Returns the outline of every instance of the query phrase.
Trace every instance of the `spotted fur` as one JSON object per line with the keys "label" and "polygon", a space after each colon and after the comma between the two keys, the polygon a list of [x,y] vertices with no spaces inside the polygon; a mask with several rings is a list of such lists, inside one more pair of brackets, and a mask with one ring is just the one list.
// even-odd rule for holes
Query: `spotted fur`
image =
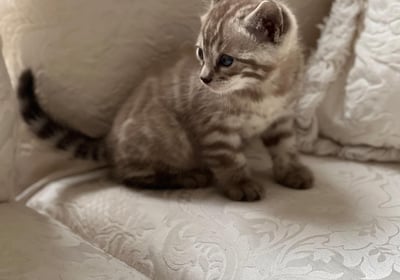
{"label": "spotted fur", "polygon": [[[201,19],[202,25],[197,42],[197,62],[193,51],[183,55],[176,65],[155,76],[150,76],[139,85],[121,108],[108,135],[103,139],[93,139],[58,123],[42,110],[35,97],[32,73],[28,71],[21,76],[19,92],[22,114],[37,135],[45,139],[54,139],[58,148],[72,147],[78,156],[97,157],[102,148],[111,164],[114,178],[125,184],[144,187],[201,187],[213,182],[231,199],[245,201],[259,200],[263,195],[263,188],[253,180],[243,150],[251,139],[261,137],[274,162],[274,176],[279,183],[294,188],[309,188],[312,184],[312,174],[298,159],[293,131],[292,106],[296,98],[303,60],[301,48],[298,39],[297,22],[289,8],[276,0],[215,0],[207,12]],[[234,60],[230,67],[220,66],[221,55],[227,55]]]}

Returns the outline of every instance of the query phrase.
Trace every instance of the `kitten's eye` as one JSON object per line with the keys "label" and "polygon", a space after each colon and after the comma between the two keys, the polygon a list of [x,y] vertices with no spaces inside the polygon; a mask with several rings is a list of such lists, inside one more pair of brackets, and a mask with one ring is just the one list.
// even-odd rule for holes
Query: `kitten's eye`
{"label": "kitten's eye", "polygon": [[197,48],[197,55],[200,60],[204,60],[204,54],[202,49],[201,48]]}
{"label": "kitten's eye", "polygon": [[234,58],[228,55],[224,55],[226,54],[222,55],[221,56],[219,60],[219,63],[220,65],[225,67],[229,67],[233,64],[234,60]]}

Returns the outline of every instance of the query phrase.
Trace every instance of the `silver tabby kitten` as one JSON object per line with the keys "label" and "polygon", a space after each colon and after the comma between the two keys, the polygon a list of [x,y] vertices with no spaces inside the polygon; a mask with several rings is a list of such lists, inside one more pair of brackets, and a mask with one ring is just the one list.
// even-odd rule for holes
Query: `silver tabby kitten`
{"label": "silver tabby kitten", "polygon": [[253,201],[262,198],[263,190],[252,178],[243,149],[252,138],[261,137],[273,160],[273,173],[277,182],[288,187],[302,189],[311,187],[313,182],[312,172],[299,161],[295,145],[292,106],[294,102],[303,64],[303,58],[298,39],[298,29],[295,17],[285,5],[275,0],[215,0],[208,11],[201,19],[202,25],[197,44],[197,60],[193,54],[184,55],[176,65],[157,76],[147,78],[132,94],[117,114],[109,134],[104,139],[94,139],[58,123],[41,109],[35,94],[34,78],[30,70],[25,71],[20,78],[19,95],[23,117],[39,137],[54,140],[59,149],[72,149],[77,157],[94,159],[105,157],[112,164],[113,176],[118,180],[128,185],[148,187],[201,187],[213,182],[231,199],[241,201]]}

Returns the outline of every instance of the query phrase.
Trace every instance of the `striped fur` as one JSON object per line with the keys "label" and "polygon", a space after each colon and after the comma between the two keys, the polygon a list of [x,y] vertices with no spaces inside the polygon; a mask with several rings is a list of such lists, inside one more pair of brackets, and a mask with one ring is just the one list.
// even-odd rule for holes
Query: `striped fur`
{"label": "striped fur", "polygon": [[[202,19],[202,28],[196,45],[202,50],[203,58],[199,58],[202,65],[201,76],[213,82],[208,84],[209,88],[218,93],[226,93],[231,91],[246,90],[256,87],[260,82],[267,81],[279,63],[286,58],[293,55],[292,48],[296,44],[298,48],[297,35],[297,24],[293,15],[287,7],[275,0],[222,0],[214,2],[207,14]],[[227,54],[235,59],[235,63],[230,68],[221,67],[216,64],[222,54]]]}
{"label": "striped fur", "polygon": [[20,77],[17,89],[20,106],[21,114],[24,120],[39,138],[52,141],[57,148],[71,151],[78,158],[85,159],[100,160],[105,159],[106,155],[103,139],[92,138],[83,134],[78,131],[71,128],[56,121],[42,109],[37,99],[35,91],[35,79],[31,70],[25,70]]}
{"label": "striped fur", "polygon": [[[296,188],[306,188],[312,184],[312,173],[298,161],[292,127],[291,108],[296,95],[303,63],[301,49],[298,41],[296,20],[288,7],[275,0],[215,0],[202,19],[202,26],[197,43],[199,64],[192,49],[173,66],[154,76],[149,75],[135,90],[117,113],[112,128],[104,141],[90,138],[59,124],[41,110],[34,94],[33,78],[30,72],[23,73],[20,83],[20,96],[23,117],[40,137],[53,140],[62,148],[73,147],[75,152],[91,147],[86,154],[90,155],[104,144],[107,148],[109,160],[113,167],[113,177],[125,184],[143,187],[202,187],[213,181],[225,195],[234,200],[245,201],[259,200],[263,195],[263,188],[253,180],[243,151],[251,139],[261,136],[274,161],[275,179],[281,184]],[[218,62],[223,54],[233,58],[233,63],[225,68]]]}
{"label": "striped fur", "polygon": [[297,189],[309,189],[313,184],[314,180],[312,172],[303,164],[300,161],[296,149],[296,141],[293,129],[293,118],[290,116],[284,116],[275,121],[262,136],[263,142],[270,152],[273,163],[273,170],[274,176],[277,182],[285,186]]}

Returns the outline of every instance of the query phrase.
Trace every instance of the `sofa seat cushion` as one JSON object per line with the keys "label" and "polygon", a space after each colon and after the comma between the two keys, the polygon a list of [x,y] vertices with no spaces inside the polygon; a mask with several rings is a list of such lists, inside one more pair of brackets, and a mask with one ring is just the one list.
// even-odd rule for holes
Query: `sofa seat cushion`
{"label": "sofa seat cushion", "polygon": [[[176,279],[189,280],[212,279],[243,279],[248,280],[283,279],[287,280],[304,279],[400,279],[400,169],[399,165],[363,164],[338,160],[306,157],[305,161],[315,171],[316,185],[312,190],[298,191],[284,188],[271,182],[265,172],[257,171],[257,177],[264,182],[267,192],[266,199],[256,203],[240,203],[229,201],[212,189],[167,191],[158,192],[129,189],[109,181],[98,174],[99,178],[88,181],[77,177],[55,182],[38,193],[28,202],[29,206],[56,219],[69,226],[72,230],[112,255],[134,267],[152,279]],[[267,165],[262,157],[255,157],[259,167]]]}
{"label": "sofa seat cushion", "polygon": [[51,280],[58,279],[79,280],[83,279],[88,280],[112,279],[125,280],[142,280],[149,279],[134,269],[89,244],[60,223],[42,215],[24,206],[16,204],[0,204],[0,279],[15,280]]}

